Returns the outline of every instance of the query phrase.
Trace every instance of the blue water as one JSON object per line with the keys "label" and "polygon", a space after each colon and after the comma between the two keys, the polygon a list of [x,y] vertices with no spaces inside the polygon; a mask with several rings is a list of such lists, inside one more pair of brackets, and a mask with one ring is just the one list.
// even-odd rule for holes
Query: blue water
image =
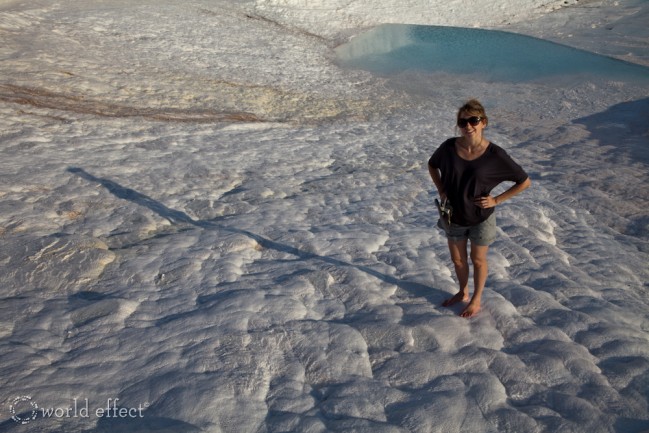
{"label": "blue water", "polygon": [[531,81],[560,76],[575,75],[598,76],[613,80],[649,80],[649,68],[532,37],[500,31],[451,27],[385,24],[360,35],[336,49],[339,64],[346,67],[361,69],[383,75],[388,75],[408,70],[435,71],[479,76],[491,80],[513,82]]}

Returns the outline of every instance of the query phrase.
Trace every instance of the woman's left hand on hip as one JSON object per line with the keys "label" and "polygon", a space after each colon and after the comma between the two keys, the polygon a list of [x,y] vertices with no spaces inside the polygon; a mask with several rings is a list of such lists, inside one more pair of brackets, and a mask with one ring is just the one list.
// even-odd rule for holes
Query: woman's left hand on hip
{"label": "woman's left hand on hip", "polygon": [[493,196],[489,195],[488,196],[478,197],[474,199],[474,201],[475,205],[479,207],[484,209],[491,208],[495,207],[497,204],[496,200]]}

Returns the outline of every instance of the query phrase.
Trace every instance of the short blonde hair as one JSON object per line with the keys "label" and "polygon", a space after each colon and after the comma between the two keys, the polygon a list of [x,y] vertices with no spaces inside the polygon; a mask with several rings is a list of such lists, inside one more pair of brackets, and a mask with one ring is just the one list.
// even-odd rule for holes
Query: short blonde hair
{"label": "short blonde hair", "polygon": [[484,106],[476,99],[471,99],[465,103],[462,107],[460,107],[457,113],[457,122],[460,118],[463,113],[465,113],[473,116],[477,116],[485,121],[485,126],[488,125],[488,118]]}

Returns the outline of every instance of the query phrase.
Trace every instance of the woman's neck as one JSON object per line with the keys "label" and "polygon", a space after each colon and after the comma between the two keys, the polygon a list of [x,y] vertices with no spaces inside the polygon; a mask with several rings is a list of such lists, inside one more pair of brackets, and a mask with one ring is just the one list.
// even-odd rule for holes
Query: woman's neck
{"label": "woman's neck", "polygon": [[486,144],[486,140],[481,136],[472,137],[468,138],[464,136],[457,141],[460,146],[465,150],[469,152],[478,152],[482,150]]}

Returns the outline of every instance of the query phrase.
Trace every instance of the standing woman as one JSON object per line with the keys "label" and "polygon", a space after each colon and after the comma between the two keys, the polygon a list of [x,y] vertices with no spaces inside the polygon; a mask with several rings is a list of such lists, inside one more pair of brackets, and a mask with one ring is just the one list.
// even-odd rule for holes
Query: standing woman
{"label": "standing woman", "polygon": [[[457,125],[461,132],[461,137],[450,138],[440,145],[428,162],[429,172],[443,203],[446,199],[452,208],[450,224],[443,228],[446,233],[451,258],[454,265],[459,285],[459,292],[444,302],[442,306],[450,306],[460,302],[470,301],[460,314],[463,317],[471,317],[480,311],[481,298],[488,274],[487,254],[489,246],[496,238],[496,224],[494,208],[529,187],[531,183],[527,174],[502,148],[484,138],[483,131],[488,126],[488,119],[484,108],[479,101],[472,99],[462,106],[457,112]],[[516,183],[497,197],[491,195],[491,190],[504,181],[510,181]],[[474,291],[473,297],[469,299],[469,257],[467,249],[470,240],[470,256],[473,267]]]}

